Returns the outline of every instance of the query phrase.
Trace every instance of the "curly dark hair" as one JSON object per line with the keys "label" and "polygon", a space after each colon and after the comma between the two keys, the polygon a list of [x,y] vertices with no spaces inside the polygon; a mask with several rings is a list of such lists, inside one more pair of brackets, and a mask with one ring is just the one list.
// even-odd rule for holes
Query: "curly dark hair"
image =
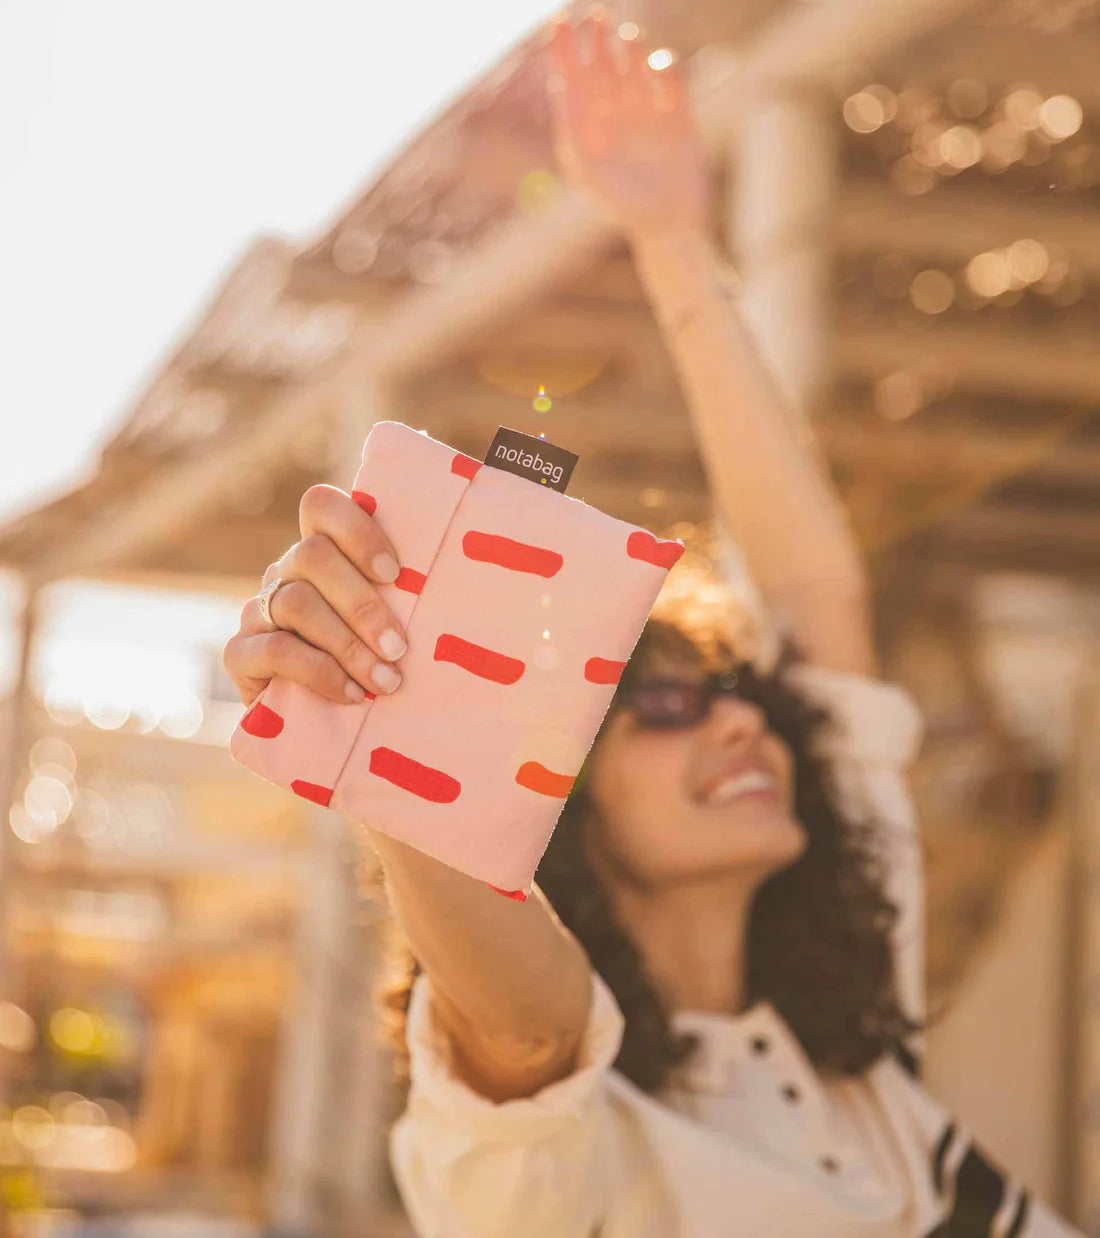
{"label": "curly dark hair", "polygon": [[[689,660],[707,671],[736,669],[739,694],[761,706],[770,728],[790,746],[795,769],[795,813],[809,839],[800,859],[762,883],[749,914],[745,994],[749,1002],[768,1000],[792,1029],[815,1066],[824,1073],[855,1075],[890,1051],[913,1069],[904,1039],[921,1027],[903,1012],[897,990],[891,935],[898,911],[884,893],[884,863],[874,822],[854,820],[842,810],[834,774],[817,741],[830,716],[796,689],[785,673],[797,660],[797,651],[788,644],[771,671],[761,671],[738,655],[734,619],[690,589],[673,595],[651,612],[592,746],[592,752],[642,669],[661,654]],[[625,1030],[615,1067],[643,1091],[657,1093],[698,1044],[694,1033],[675,1034],[666,1008],[632,938],[615,918],[609,897],[586,856],[585,834],[599,815],[586,783],[587,760],[574,784],[539,867],[536,880],[562,922],[582,944],[594,969],[607,983],[624,1014]],[[397,1075],[408,1079],[404,1024],[411,986],[420,967],[398,932],[392,940],[391,962],[397,969],[380,993],[390,1015],[387,1037],[397,1051]]]}

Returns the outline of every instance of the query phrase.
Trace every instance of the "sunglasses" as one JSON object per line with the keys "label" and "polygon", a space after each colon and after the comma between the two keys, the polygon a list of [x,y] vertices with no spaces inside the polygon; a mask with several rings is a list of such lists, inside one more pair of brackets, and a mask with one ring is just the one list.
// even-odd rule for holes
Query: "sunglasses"
{"label": "sunglasses", "polygon": [[626,687],[621,698],[621,707],[631,710],[640,726],[656,729],[671,729],[693,725],[706,717],[715,698],[721,695],[738,695],[744,668],[737,668],[713,672],[701,679],[691,679],[668,676],[640,676]]}
{"label": "sunglasses", "polygon": [[[639,726],[655,729],[674,729],[693,725],[707,716],[713,700],[720,695],[746,695],[745,689],[751,690],[754,679],[754,668],[750,662],[743,662],[733,668],[711,673],[699,680],[670,676],[646,676],[633,674],[630,664],[616,695],[614,708],[631,710]],[[589,763],[587,756],[574,780],[570,794],[581,791],[587,783]]]}

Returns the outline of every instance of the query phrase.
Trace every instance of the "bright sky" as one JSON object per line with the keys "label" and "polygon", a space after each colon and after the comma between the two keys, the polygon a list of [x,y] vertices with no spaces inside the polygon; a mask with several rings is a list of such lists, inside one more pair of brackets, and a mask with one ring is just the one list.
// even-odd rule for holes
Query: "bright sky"
{"label": "bright sky", "polygon": [[9,439],[0,455],[0,521],[69,488],[94,467],[95,456],[163,355],[250,238],[267,232],[308,239],[360,189],[393,151],[511,43],[560,6],[551,0],[420,0],[187,0],[0,0],[0,415]]}

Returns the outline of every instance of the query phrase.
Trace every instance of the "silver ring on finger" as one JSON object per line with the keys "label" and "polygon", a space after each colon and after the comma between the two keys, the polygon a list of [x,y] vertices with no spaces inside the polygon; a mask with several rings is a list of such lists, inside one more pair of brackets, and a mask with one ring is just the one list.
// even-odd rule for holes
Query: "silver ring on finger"
{"label": "silver ring on finger", "polygon": [[281,626],[273,618],[271,614],[271,604],[275,594],[285,582],[282,578],[276,577],[265,586],[257,596],[261,617],[271,630],[278,630]]}

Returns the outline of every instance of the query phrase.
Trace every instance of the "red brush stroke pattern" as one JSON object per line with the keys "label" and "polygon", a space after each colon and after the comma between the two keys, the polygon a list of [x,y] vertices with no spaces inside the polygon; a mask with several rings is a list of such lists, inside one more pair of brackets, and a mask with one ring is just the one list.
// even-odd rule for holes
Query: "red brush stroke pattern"
{"label": "red brush stroke pattern", "polygon": [[284,727],[284,720],[282,716],[262,703],[256,702],[240,720],[239,724],[242,730],[249,734],[259,738],[268,739],[278,736]]}
{"label": "red brush stroke pattern", "polygon": [[326,807],[328,806],[333,793],[332,789],[305,781],[295,779],[291,784],[291,789],[300,796]]}
{"label": "red brush stroke pattern", "polygon": [[617,684],[627,664],[623,661],[616,661],[598,657],[592,657],[587,660],[585,664],[584,676],[587,681],[598,684]]}
{"label": "red brush stroke pattern", "polygon": [[415,594],[420,594],[426,581],[426,575],[408,567],[401,567],[398,576],[392,583],[394,587]]}
{"label": "red brush stroke pattern", "polygon": [[515,780],[518,784],[538,793],[550,796],[564,798],[568,795],[575,779],[575,775],[566,775],[555,773],[537,761],[526,761],[517,771]]}
{"label": "red brush stroke pattern", "polygon": [[648,532],[639,530],[631,533],[627,541],[627,552],[630,557],[668,569],[674,565],[684,552],[684,546],[673,540],[661,541]]}
{"label": "red brush stroke pattern", "polygon": [[485,883],[494,891],[516,901],[526,901],[528,896],[527,893],[521,890],[506,890],[489,883]]}
{"label": "red brush stroke pattern", "polygon": [[423,764],[388,747],[376,747],[371,752],[369,767],[371,772],[410,792],[430,801],[438,803],[451,803],[457,798],[461,790],[459,781],[442,771]]}
{"label": "red brush stroke pattern", "polygon": [[496,564],[507,569],[536,574],[547,578],[555,575],[560,571],[564,561],[560,553],[548,549],[519,542],[503,536],[470,529],[464,536],[462,546],[467,557],[474,560]]}
{"label": "red brush stroke pattern", "polygon": [[[560,552],[481,530],[469,530],[462,539],[462,550],[469,559],[547,578],[557,576],[565,562]],[[424,799],[436,803],[453,803],[461,793],[461,783],[450,775],[389,747],[376,747],[370,752],[370,772]],[[437,636],[434,660],[450,662],[482,678],[502,684],[515,684],[527,670],[523,661],[447,632]],[[634,530],[627,538],[626,551],[630,558],[666,569],[674,566],[686,549],[677,540],[662,541],[646,530]],[[576,776],[558,773],[535,760],[524,762],[516,772],[515,783],[537,793],[558,798],[568,797]],[[265,739],[277,737],[285,727],[283,717],[257,701],[239,723],[246,733]],[[595,656],[584,662],[584,678],[591,683],[609,685],[619,683],[627,662]],[[333,789],[296,779],[290,786],[297,795],[327,807],[333,794]],[[403,591],[420,594],[426,581],[426,574],[404,566],[393,584]],[[472,481],[483,464],[458,451],[451,457],[450,472]],[[353,490],[352,498],[363,511],[374,517],[378,500],[366,491]],[[518,902],[528,900],[525,890],[509,890],[485,882],[493,891]],[[375,700],[375,693],[367,692],[367,699]]]}
{"label": "red brush stroke pattern", "polygon": [[526,668],[524,661],[476,644],[450,633],[443,633],[437,639],[434,656],[436,661],[449,661],[483,678],[502,684],[513,684],[523,675]]}

